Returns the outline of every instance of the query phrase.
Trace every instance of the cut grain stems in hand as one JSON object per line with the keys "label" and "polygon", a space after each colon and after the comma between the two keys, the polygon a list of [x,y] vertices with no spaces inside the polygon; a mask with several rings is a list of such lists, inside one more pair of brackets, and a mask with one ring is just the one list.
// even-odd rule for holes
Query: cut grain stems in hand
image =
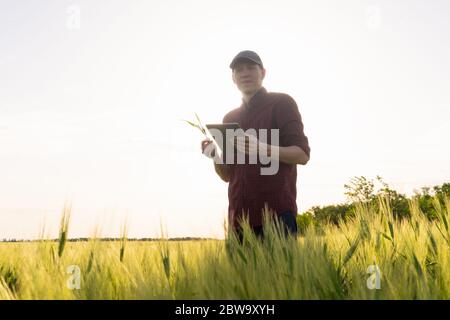
{"label": "cut grain stems in hand", "polygon": [[192,121],[184,120],[183,119],[180,121],[183,121],[187,123],[191,126],[198,129],[206,138],[208,138],[206,130],[203,126],[198,115],[195,112],[195,115],[197,123],[196,123]]}

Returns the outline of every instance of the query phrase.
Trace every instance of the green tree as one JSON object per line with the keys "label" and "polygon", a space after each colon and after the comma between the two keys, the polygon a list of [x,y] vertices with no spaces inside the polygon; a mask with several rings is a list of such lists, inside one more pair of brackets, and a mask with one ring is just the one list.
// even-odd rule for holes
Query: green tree
{"label": "green tree", "polygon": [[[376,179],[382,186],[375,196],[386,196],[389,200],[390,206],[392,210],[393,216],[397,218],[405,218],[410,216],[410,211],[408,201],[406,195],[400,193],[395,190],[391,189],[387,183],[383,179],[381,176],[377,176]],[[375,205],[378,206],[378,201]]]}
{"label": "green tree", "polygon": [[330,205],[322,207],[318,206],[313,207],[307,212],[315,218],[313,219],[319,223],[332,223],[338,225],[341,220],[344,220],[353,215],[353,211],[354,205],[352,204],[340,204],[336,205]]}
{"label": "green tree", "polygon": [[374,199],[374,185],[373,181],[369,180],[363,176],[358,177],[354,177],[350,180],[349,184],[344,184],[344,188],[347,190],[345,194],[351,202],[361,202],[365,203],[370,202]]}

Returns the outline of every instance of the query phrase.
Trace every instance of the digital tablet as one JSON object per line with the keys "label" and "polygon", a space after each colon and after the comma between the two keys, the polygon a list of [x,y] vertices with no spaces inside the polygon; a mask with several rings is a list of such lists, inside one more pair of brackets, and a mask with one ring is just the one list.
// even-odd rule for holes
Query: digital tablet
{"label": "digital tablet", "polygon": [[219,130],[223,137],[225,137],[226,131],[228,129],[232,129],[233,131],[237,129],[240,129],[239,123],[223,123],[221,124],[206,124],[206,128],[210,131],[211,135],[214,137],[213,132],[215,131],[211,129]]}
{"label": "digital tablet", "polygon": [[[208,130],[218,145],[222,152],[222,156],[224,160],[226,157],[225,153],[226,149],[226,131],[227,129],[231,129],[234,131],[238,129],[241,129],[239,125],[239,123],[224,123],[220,124],[207,124],[205,125]],[[230,141],[229,138],[228,141]]]}

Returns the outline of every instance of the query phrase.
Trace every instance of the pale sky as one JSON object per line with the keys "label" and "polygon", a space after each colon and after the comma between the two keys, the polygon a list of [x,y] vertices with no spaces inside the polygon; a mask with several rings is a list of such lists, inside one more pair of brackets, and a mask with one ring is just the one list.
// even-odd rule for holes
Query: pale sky
{"label": "pale sky", "polygon": [[157,237],[163,222],[170,236],[223,237],[223,224],[228,206],[227,185],[215,174],[212,161],[202,155],[199,146],[203,135],[178,119],[193,119],[196,111],[204,122],[221,122],[225,113],[241,105],[241,95],[231,80],[230,61],[241,50],[253,50],[259,53],[268,72],[263,84],[268,91],[288,93],[297,101],[311,149],[311,161],[305,166],[298,166],[298,205],[300,213],[315,205],[333,204],[345,201],[343,185],[354,176],[374,177],[380,174],[393,188],[410,195],[414,189],[450,181],[450,122],[450,2],[446,0],[422,1],[260,1],[184,1],[180,0],[128,1],[26,1],[0,0],[0,238],[35,238],[44,220],[50,237],[56,237],[61,211],[65,200],[71,200],[73,208],[70,237],[90,236],[95,226],[100,225],[103,236],[119,236],[120,225],[129,217],[129,237]]}

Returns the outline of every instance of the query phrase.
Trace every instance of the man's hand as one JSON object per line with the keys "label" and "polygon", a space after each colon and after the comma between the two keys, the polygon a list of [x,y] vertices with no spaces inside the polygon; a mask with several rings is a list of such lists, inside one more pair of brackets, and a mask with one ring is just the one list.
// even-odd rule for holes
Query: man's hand
{"label": "man's hand", "polygon": [[244,142],[244,138],[239,138],[235,137],[235,145],[237,150],[248,155],[256,155],[260,152],[260,156],[265,157],[263,156],[278,158],[278,161],[289,164],[298,164],[305,165],[309,161],[309,157],[300,147],[296,146],[292,146],[282,147],[274,145],[269,145],[258,140],[255,136],[246,134],[245,137],[246,137]]}
{"label": "man's hand", "polygon": [[[214,161],[214,167],[216,172],[223,181],[228,182],[230,181],[230,177],[231,173],[230,168],[228,165],[224,164],[219,164],[218,162]],[[205,140],[201,141],[201,145],[202,153],[209,158],[214,159],[216,152],[216,148],[212,140],[208,139],[203,139]]]}
{"label": "man's hand", "polygon": [[259,151],[264,155],[271,156],[272,150],[275,146],[269,145],[260,141],[254,136],[246,133],[244,137],[235,137],[234,143],[238,151],[244,153],[248,155],[257,155]]}
{"label": "man's hand", "polygon": [[214,144],[212,140],[208,139],[205,139],[201,141],[201,145],[202,153],[207,157],[212,159],[213,157],[214,159],[216,149]]}

